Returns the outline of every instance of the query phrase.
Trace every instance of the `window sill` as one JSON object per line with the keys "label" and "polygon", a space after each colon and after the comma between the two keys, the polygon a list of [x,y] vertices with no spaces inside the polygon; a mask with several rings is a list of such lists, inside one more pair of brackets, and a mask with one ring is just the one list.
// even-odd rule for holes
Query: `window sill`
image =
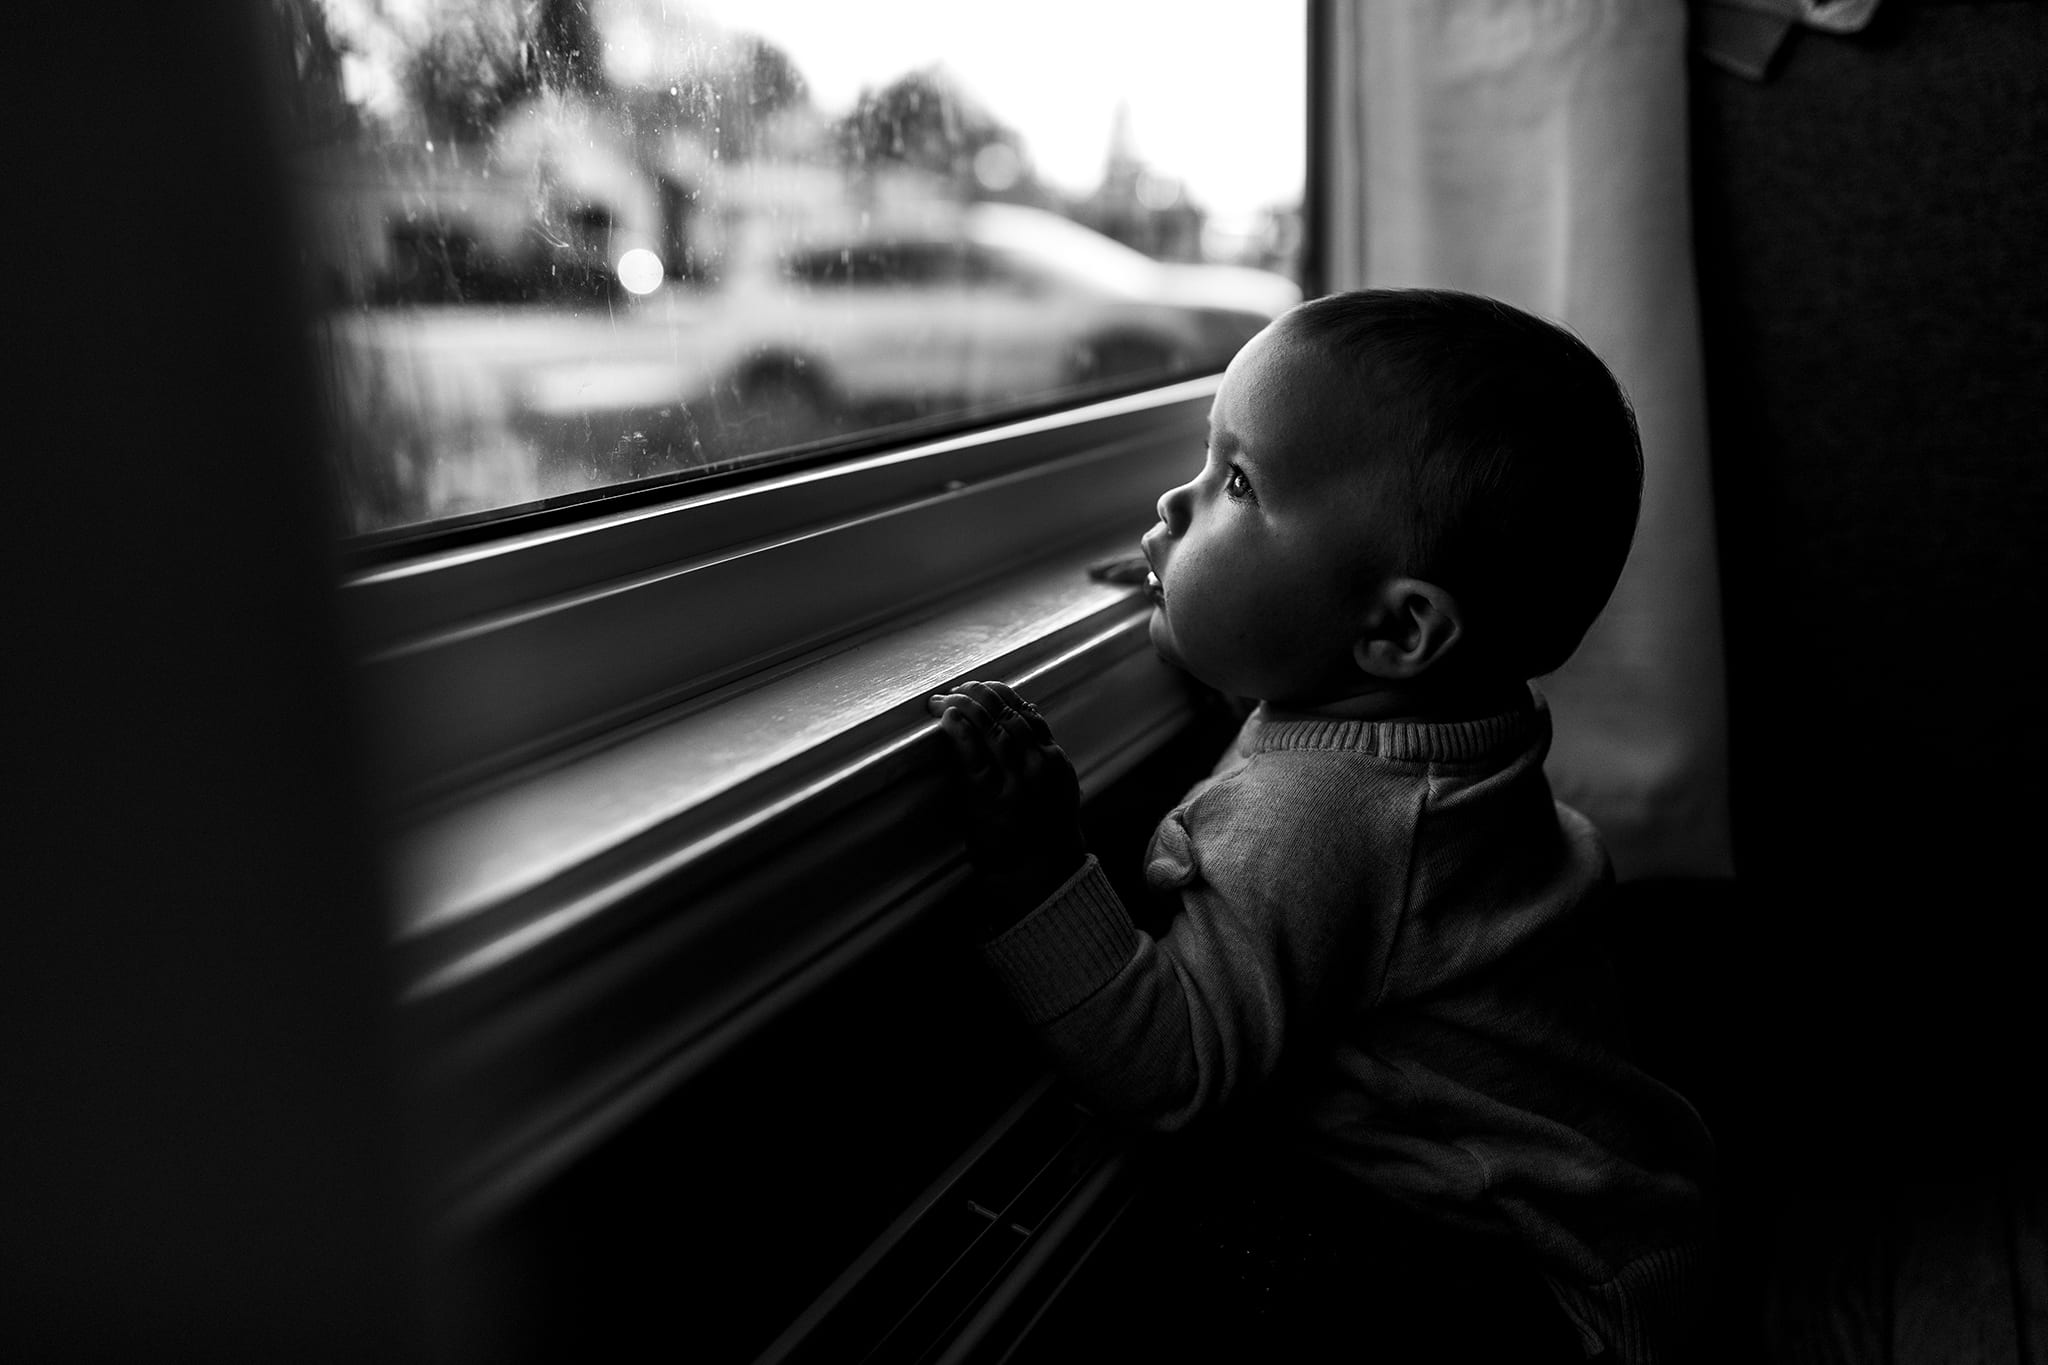
{"label": "window sill", "polygon": [[1133,544],[1122,532],[1044,560],[905,621],[870,631],[647,720],[416,819],[394,845],[400,985],[421,1088],[422,1137],[448,1213],[458,1224],[506,1206],[792,1002],[909,927],[966,875],[947,809],[951,762],[923,701],[938,687],[968,676],[1004,676],[1027,691],[1052,721],[1090,796],[1179,731],[1194,715],[1195,691],[1151,652],[1143,594],[1087,579],[1085,564]]}
{"label": "window sill", "polygon": [[622,730],[882,629],[1011,573],[1015,566],[1115,535],[1128,547],[1149,521],[1158,492],[1185,477],[1203,444],[1215,376],[730,490],[681,495],[671,503],[424,557],[352,577],[341,595],[354,632],[360,686],[379,745],[369,756],[376,788],[405,807],[455,799],[577,746],[607,743]]}

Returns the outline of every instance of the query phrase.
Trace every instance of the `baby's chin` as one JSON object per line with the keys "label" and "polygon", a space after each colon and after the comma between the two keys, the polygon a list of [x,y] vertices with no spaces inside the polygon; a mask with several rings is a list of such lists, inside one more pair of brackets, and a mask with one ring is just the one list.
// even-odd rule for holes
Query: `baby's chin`
{"label": "baby's chin", "polygon": [[1205,683],[1210,682],[1189,665],[1181,653],[1174,638],[1172,628],[1162,603],[1154,602],[1149,621],[1149,635],[1156,654],[1165,662]]}
{"label": "baby's chin", "polygon": [[1161,603],[1155,601],[1151,609],[1148,624],[1149,635],[1156,653],[1165,661],[1185,670],[1185,666],[1179,657],[1173,641],[1171,628]]}
{"label": "baby's chin", "polygon": [[1230,695],[1248,695],[1228,681],[1214,676],[1189,663],[1179,648],[1163,606],[1154,604],[1149,623],[1149,633],[1155,652],[1160,659],[1212,689]]}

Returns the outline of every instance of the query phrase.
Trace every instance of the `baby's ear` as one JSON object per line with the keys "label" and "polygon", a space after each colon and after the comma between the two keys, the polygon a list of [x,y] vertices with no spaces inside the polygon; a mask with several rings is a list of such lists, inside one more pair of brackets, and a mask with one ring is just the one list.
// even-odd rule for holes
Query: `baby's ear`
{"label": "baby's ear", "polygon": [[1438,663],[1464,637],[1463,613],[1454,596],[1436,584],[1413,578],[1394,578],[1382,585],[1361,621],[1359,635],[1354,644],[1354,659],[1367,675],[1389,682],[1411,681]]}

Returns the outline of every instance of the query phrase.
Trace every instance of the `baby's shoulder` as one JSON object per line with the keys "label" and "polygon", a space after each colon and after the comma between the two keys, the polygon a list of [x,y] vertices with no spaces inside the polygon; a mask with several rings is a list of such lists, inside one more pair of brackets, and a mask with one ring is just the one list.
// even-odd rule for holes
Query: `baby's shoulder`
{"label": "baby's shoulder", "polygon": [[1354,754],[1289,750],[1258,753],[1199,785],[1161,824],[1153,851],[1175,855],[1171,861],[1207,865],[1215,874],[1249,882],[1297,883],[1304,877],[1336,885],[1397,876],[1406,863],[1426,791],[1427,775],[1357,762]]}
{"label": "baby's shoulder", "polygon": [[1326,822],[1352,823],[1363,814],[1415,812],[1429,796],[1429,774],[1425,765],[1390,762],[1344,750],[1286,749],[1254,752],[1237,765],[1221,770],[1190,793],[1186,806],[1201,819],[1219,822],[1247,822],[1260,827],[1284,825],[1311,828]]}

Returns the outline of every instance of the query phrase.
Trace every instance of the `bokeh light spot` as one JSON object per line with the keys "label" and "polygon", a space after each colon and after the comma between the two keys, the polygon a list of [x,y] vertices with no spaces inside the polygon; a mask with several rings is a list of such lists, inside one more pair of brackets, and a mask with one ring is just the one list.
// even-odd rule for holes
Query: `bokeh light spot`
{"label": "bokeh light spot", "polygon": [[617,264],[617,275],[622,285],[634,295],[650,294],[662,284],[665,273],[661,259],[653,252],[644,248],[634,248],[624,253]]}

